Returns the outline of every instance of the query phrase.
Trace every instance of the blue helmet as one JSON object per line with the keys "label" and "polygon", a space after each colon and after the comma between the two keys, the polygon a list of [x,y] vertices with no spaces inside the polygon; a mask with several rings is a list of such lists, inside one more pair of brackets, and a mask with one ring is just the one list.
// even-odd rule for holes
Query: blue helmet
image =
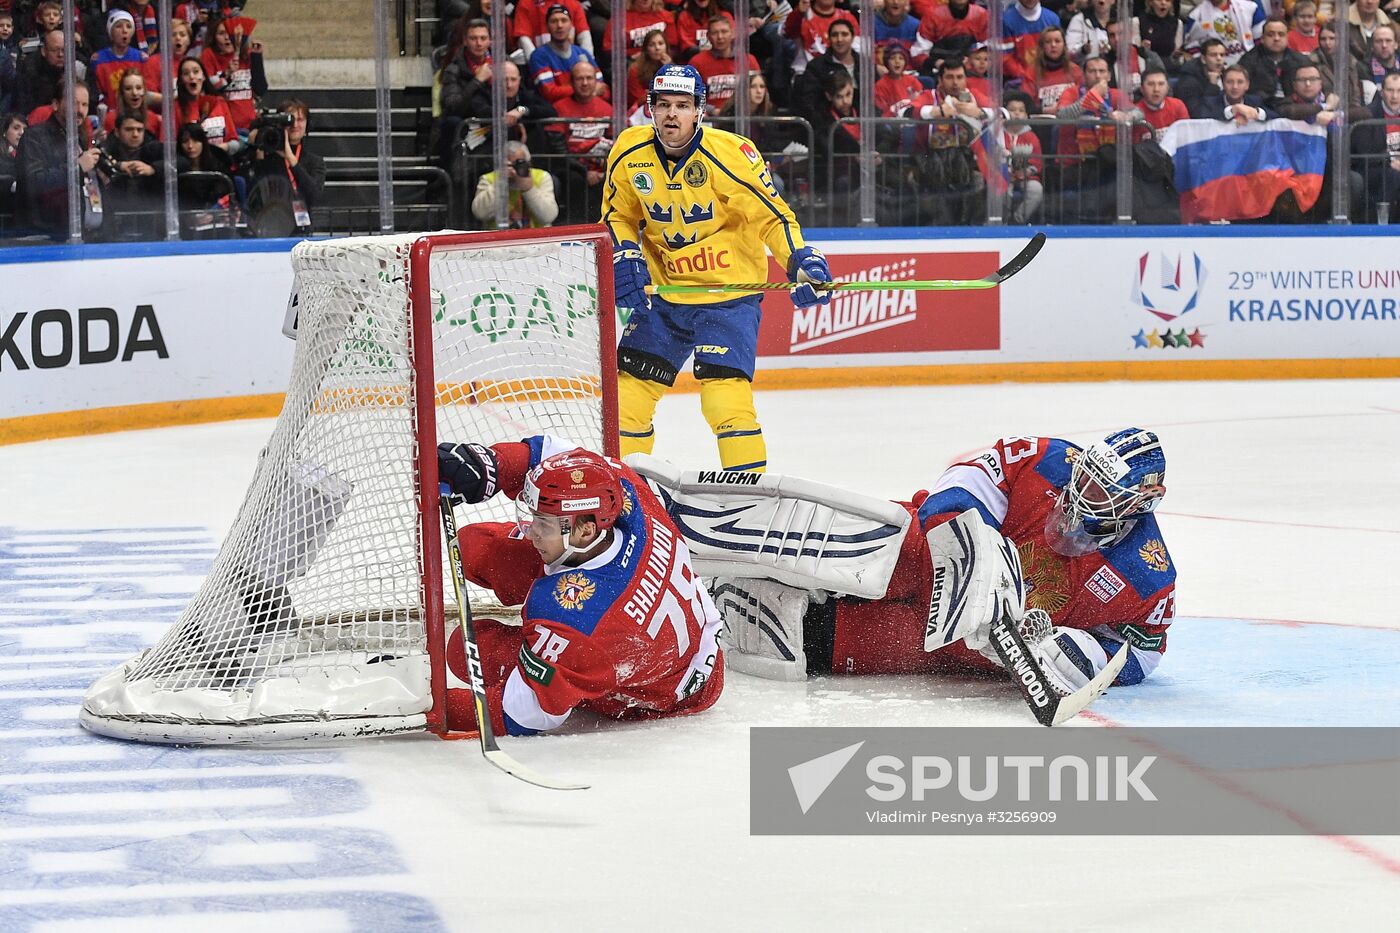
{"label": "blue helmet", "polygon": [[1069,481],[1058,498],[1059,509],[1053,510],[1047,531],[1054,522],[1061,537],[1081,538],[1079,546],[1062,540],[1067,547],[1084,552],[1117,542],[1129,532],[1139,517],[1152,512],[1165,493],[1165,458],[1159,438],[1152,431],[1131,427],[1113,433],[1082,450],[1072,464]]}
{"label": "blue helmet", "polygon": [[668,93],[689,94],[695,98],[697,109],[703,117],[706,100],[706,88],[704,80],[696,68],[689,65],[668,64],[658,69],[648,93],[648,106],[652,108],[658,95]]}

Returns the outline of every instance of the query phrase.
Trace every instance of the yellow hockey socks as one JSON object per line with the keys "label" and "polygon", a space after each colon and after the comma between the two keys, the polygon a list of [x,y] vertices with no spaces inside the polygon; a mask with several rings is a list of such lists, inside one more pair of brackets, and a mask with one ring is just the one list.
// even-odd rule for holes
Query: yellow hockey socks
{"label": "yellow hockey socks", "polygon": [[764,472],[767,464],[766,447],[761,428],[756,418],[751,383],[743,378],[701,379],[701,405],[703,414],[716,436],[721,464],[725,470]]}
{"label": "yellow hockey socks", "polygon": [[655,436],[652,421],[657,403],[669,388],[661,383],[640,379],[626,372],[619,372],[617,380],[617,388],[619,419],[619,456],[624,457],[633,453],[652,454]]}

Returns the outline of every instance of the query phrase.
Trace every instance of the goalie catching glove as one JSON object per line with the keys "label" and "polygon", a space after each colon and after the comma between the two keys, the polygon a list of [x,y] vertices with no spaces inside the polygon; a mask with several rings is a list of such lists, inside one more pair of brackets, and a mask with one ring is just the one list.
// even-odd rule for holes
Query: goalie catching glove
{"label": "goalie catching glove", "polygon": [[493,497],[498,490],[499,469],[495,451],[477,443],[461,444],[440,443],[438,447],[438,467],[440,483],[452,494],[462,497],[469,504],[481,503]]}

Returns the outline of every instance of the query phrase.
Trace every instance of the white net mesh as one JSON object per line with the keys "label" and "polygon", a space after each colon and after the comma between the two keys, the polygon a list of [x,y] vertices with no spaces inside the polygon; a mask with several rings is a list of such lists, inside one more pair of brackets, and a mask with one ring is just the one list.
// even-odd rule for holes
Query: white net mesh
{"label": "white net mesh", "polygon": [[[416,386],[408,258],[416,236],[395,236],[301,244],[293,253],[299,314],[297,348],[286,401],[237,517],[206,580],[172,629],[153,647],[94,684],[84,705],[83,722],[98,732],[147,739],[209,741],[420,729],[431,700],[417,473]],[[431,374],[436,388],[436,438],[492,444],[546,431],[601,449],[604,428],[596,241],[489,243],[434,249],[428,279],[433,309]],[[500,496],[462,519],[508,521],[514,510]],[[446,605],[454,606],[449,573],[443,572]]]}

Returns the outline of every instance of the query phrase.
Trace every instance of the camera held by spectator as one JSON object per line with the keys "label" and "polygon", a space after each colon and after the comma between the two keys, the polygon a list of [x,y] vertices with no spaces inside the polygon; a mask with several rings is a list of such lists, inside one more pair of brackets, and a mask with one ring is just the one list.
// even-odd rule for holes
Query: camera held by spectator
{"label": "camera held by spectator", "polygon": [[269,109],[260,109],[250,127],[250,137],[253,147],[267,153],[280,153],[285,147],[286,131],[294,125],[296,117],[293,113]]}
{"label": "camera held by spectator", "polygon": [[[529,148],[521,142],[512,141],[507,144],[506,152],[509,168],[506,174],[508,203],[507,207],[508,225],[512,228],[549,226],[558,217],[559,209],[555,194],[553,177],[546,171],[533,167]],[[472,204],[472,211],[478,220],[489,227],[495,227],[497,198],[496,193],[496,172],[491,171],[480,177]]]}
{"label": "camera held by spectator", "polygon": [[247,166],[250,183],[247,202],[250,232],[256,236],[277,236],[306,235],[312,231],[311,211],[320,201],[325,181],[325,167],[322,158],[303,146],[309,125],[309,108],[297,99],[284,100],[274,111],[262,111],[250,126],[249,143],[253,155]]}

